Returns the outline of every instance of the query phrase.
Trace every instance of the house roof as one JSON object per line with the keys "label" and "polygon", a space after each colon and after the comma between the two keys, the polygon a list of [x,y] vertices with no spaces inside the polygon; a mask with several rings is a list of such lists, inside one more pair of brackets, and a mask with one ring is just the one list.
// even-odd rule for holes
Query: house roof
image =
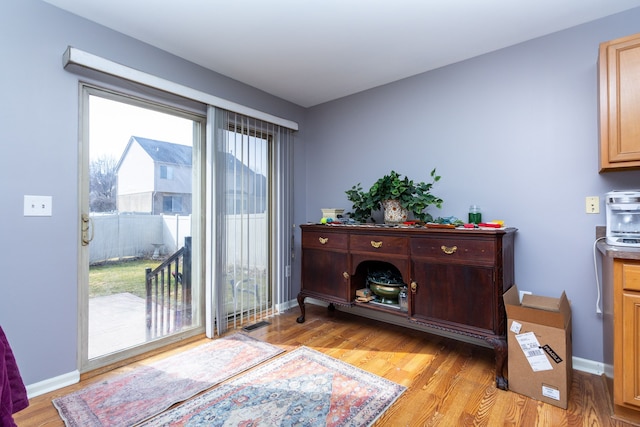
{"label": "house roof", "polygon": [[[154,162],[179,165],[184,166],[192,166],[192,147],[168,142],[150,139],[136,136],[132,136],[129,141],[115,169],[119,169],[120,166],[131,146],[136,141],[140,146],[151,158]],[[266,182],[266,177],[256,172],[241,161],[237,157],[231,153],[225,153],[227,166],[229,169],[242,170],[249,174],[250,176],[254,176]]]}
{"label": "house roof", "polygon": [[173,143],[144,138],[136,136],[132,136],[130,142],[135,141],[144,149],[155,162],[188,166],[192,166],[192,147]]}

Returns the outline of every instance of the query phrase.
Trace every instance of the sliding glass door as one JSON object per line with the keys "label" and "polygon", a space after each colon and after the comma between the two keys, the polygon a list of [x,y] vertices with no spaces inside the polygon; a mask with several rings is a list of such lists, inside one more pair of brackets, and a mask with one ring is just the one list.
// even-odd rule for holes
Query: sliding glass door
{"label": "sliding glass door", "polygon": [[202,254],[203,206],[204,141],[205,117],[176,107],[90,86],[82,86],[82,115],[80,193],[81,207],[80,292],[81,370],[98,367],[161,345],[180,336],[203,332]]}

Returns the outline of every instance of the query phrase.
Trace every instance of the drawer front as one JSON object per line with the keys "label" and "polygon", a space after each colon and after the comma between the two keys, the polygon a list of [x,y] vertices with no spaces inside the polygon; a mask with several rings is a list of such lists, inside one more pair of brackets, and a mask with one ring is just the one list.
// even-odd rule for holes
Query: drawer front
{"label": "drawer front", "polygon": [[350,250],[353,252],[363,252],[379,254],[400,255],[408,255],[408,238],[382,235],[350,235]]}
{"label": "drawer front", "polygon": [[347,250],[348,235],[344,233],[328,233],[312,231],[302,233],[302,248],[319,248],[331,250]]}
{"label": "drawer front", "polygon": [[640,291],[640,263],[624,263],[623,266],[622,283],[623,290]]}
{"label": "drawer front", "polygon": [[412,238],[411,243],[411,257],[427,258],[440,261],[450,261],[492,263],[494,262],[496,249],[496,241],[484,239],[473,239],[458,237],[449,237],[441,238],[435,237],[431,238]]}

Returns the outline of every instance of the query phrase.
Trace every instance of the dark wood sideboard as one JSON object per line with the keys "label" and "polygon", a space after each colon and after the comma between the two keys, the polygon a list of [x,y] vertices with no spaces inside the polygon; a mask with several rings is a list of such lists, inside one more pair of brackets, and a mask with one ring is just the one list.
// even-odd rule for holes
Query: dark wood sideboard
{"label": "dark wood sideboard", "polygon": [[[305,298],[309,297],[328,302],[331,310],[336,305],[349,307],[356,305],[406,318],[411,322],[455,336],[465,336],[485,341],[494,349],[496,360],[496,387],[507,390],[507,380],[504,375],[507,360],[506,317],[502,294],[514,284],[514,238],[517,228],[507,228],[498,230],[421,228],[411,227],[389,227],[370,225],[326,225],[302,224],[302,255],[301,290],[297,298],[301,312],[298,322],[305,322]],[[408,311],[401,311],[399,306],[356,302],[356,289],[365,288],[370,269],[382,269],[394,266],[408,286]]]}

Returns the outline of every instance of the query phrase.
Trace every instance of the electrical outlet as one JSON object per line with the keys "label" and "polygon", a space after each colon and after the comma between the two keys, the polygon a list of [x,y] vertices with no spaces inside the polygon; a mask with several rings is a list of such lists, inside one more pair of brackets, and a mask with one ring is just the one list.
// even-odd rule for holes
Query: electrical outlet
{"label": "electrical outlet", "polygon": [[600,214],[599,197],[597,196],[587,196],[586,199],[586,213],[589,214]]}
{"label": "electrical outlet", "polygon": [[52,216],[52,196],[44,196],[24,195],[24,216]]}

